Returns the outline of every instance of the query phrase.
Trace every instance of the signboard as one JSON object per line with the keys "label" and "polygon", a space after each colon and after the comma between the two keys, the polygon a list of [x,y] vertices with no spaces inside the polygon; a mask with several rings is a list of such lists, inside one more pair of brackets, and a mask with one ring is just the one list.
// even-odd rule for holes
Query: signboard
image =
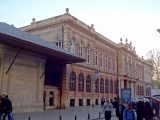
{"label": "signboard", "polygon": [[96,81],[99,74],[99,72],[97,70],[94,75],[94,81]]}
{"label": "signboard", "polygon": [[126,102],[131,102],[131,88],[124,88],[126,89],[121,89],[121,96],[122,102],[128,103]]}

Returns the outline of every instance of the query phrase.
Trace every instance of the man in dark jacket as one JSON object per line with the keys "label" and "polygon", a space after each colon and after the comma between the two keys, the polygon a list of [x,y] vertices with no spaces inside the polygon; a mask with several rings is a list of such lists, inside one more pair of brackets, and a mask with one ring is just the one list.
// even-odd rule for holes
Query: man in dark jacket
{"label": "man in dark jacket", "polygon": [[119,120],[123,120],[123,112],[125,108],[125,106],[123,105],[121,100],[119,100],[119,104],[116,108],[116,115],[118,119],[119,117]]}
{"label": "man in dark jacket", "polygon": [[12,104],[10,100],[8,99],[8,95],[5,95],[5,101],[3,113],[3,120],[5,120],[5,119],[8,114],[8,120],[10,120],[10,116],[9,115],[12,111]]}

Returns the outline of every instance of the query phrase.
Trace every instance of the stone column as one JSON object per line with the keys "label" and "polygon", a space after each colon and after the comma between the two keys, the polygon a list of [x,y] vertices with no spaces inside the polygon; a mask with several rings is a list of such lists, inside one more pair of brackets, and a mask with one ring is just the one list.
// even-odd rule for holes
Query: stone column
{"label": "stone column", "polygon": [[37,91],[36,96],[37,94],[36,107],[36,111],[42,111],[43,109],[43,103],[44,105],[43,100],[44,86],[44,75],[40,80],[40,77],[43,73],[45,69],[45,63],[41,61],[38,61],[38,65],[37,72],[38,76],[37,80],[37,84],[36,88],[37,86]]}
{"label": "stone column", "polygon": [[9,79],[9,74],[10,70],[6,75],[6,72],[8,69],[11,63],[11,59],[12,61],[14,59],[12,56],[12,60],[10,55],[8,55],[4,54],[2,60],[3,58],[3,62],[1,63],[3,63],[2,70],[2,77],[3,75],[2,79],[1,88],[1,93],[4,94],[8,94],[8,84],[9,80],[8,77]]}
{"label": "stone column", "polygon": [[134,84],[131,80],[131,98],[135,97],[134,96]]}
{"label": "stone column", "polygon": [[61,104],[61,108],[63,108],[63,109],[67,107],[69,107],[69,98],[68,100],[69,92],[69,75],[68,70],[69,72],[67,65],[65,65],[64,64],[63,68],[62,72],[63,70],[62,75],[62,91]]}
{"label": "stone column", "polygon": [[121,95],[121,82],[120,78],[118,78],[119,86],[119,98]]}

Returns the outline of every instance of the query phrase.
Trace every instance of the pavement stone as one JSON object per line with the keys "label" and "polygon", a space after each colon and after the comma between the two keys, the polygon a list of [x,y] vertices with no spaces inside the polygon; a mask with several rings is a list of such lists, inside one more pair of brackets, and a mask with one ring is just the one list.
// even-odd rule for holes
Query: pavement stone
{"label": "pavement stone", "polygon": [[[88,120],[88,112],[90,115],[90,120],[92,119],[96,119],[97,117],[97,120],[98,120],[99,116],[99,112],[102,112],[102,110],[101,106],[94,106],[96,107],[89,106],[85,106],[83,107],[72,107],[64,109],[45,110],[40,112],[35,112],[19,113],[13,113],[14,115],[15,120],[28,120],[28,119],[30,116],[30,120],[60,120],[59,117],[60,115],[62,118],[62,120],[75,120],[75,116],[76,114],[77,118],[76,120]],[[111,120],[117,120],[117,119],[114,115]],[[113,113],[115,116],[115,110],[114,108],[114,113]],[[101,115],[101,117],[104,117],[104,115]],[[101,120],[105,120],[103,119],[105,118],[101,119]]]}

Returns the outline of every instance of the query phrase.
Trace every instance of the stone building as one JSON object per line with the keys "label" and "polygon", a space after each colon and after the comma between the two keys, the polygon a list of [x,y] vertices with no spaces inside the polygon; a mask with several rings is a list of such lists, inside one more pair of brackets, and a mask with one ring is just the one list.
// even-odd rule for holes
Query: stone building
{"label": "stone building", "polygon": [[[50,75],[49,69],[47,65],[50,64],[50,67],[54,67],[56,69],[61,69],[61,77],[59,80],[59,85],[62,86],[66,85],[66,81],[67,73],[66,64],[69,64],[79,62],[84,62],[85,60],[63,49],[40,38],[19,29],[5,23],[0,23],[0,94],[7,94],[12,102],[13,108],[13,112],[21,112],[42,111],[48,105],[44,106],[44,82],[46,78],[44,76]],[[63,89],[59,89],[59,93],[55,91],[56,99],[57,99],[56,103],[58,107],[64,106],[64,102],[65,94],[63,94],[66,91],[65,87],[61,87]],[[53,99],[54,92],[46,93],[47,99],[45,100],[51,103],[49,104],[53,104]],[[49,90],[50,88],[46,87],[45,90]],[[61,95],[58,95],[60,93]]]}
{"label": "stone building", "polygon": [[[66,13],[58,16],[39,21],[35,21],[34,17],[31,24],[23,27],[21,29],[29,33],[31,33],[47,41],[51,44],[55,44],[60,47],[71,52],[72,53],[77,55],[82,58],[86,59],[86,61],[82,63],[67,64],[66,68],[67,70],[66,84],[61,87],[66,89],[65,93],[65,104],[63,107],[77,106],[81,106],[98,105],[102,96],[107,97],[113,101],[114,97],[121,96],[121,88],[131,88],[132,97],[138,97],[144,95],[150,96],[150,65],[143,58],[139,58],[137,55],[134,47],[132,47],[132,42],[128,43],[128,40],[126,40],[126,44],[122,43],[122,38],[119,44],[117,44],[95,31],[93,23],[90,27],[70,14],[69,13],[69,9],[66,9]],[[59,87],[56,87],[60,77],[61,71],[50,67],[48,70],[52,73],[45,77],[45,92],[50,91],[57,93],[54,97],[56,98],[59,94]],[[53,108],[57,108],[57,103],[51,106],[48,106],[49,102],[45,102],[46,109]],[[99,73],[97,78],[95,80],[95,72]],[[53,85],[52,81],[57,81]],[[124,77],[125,74],[128,77]]]}

